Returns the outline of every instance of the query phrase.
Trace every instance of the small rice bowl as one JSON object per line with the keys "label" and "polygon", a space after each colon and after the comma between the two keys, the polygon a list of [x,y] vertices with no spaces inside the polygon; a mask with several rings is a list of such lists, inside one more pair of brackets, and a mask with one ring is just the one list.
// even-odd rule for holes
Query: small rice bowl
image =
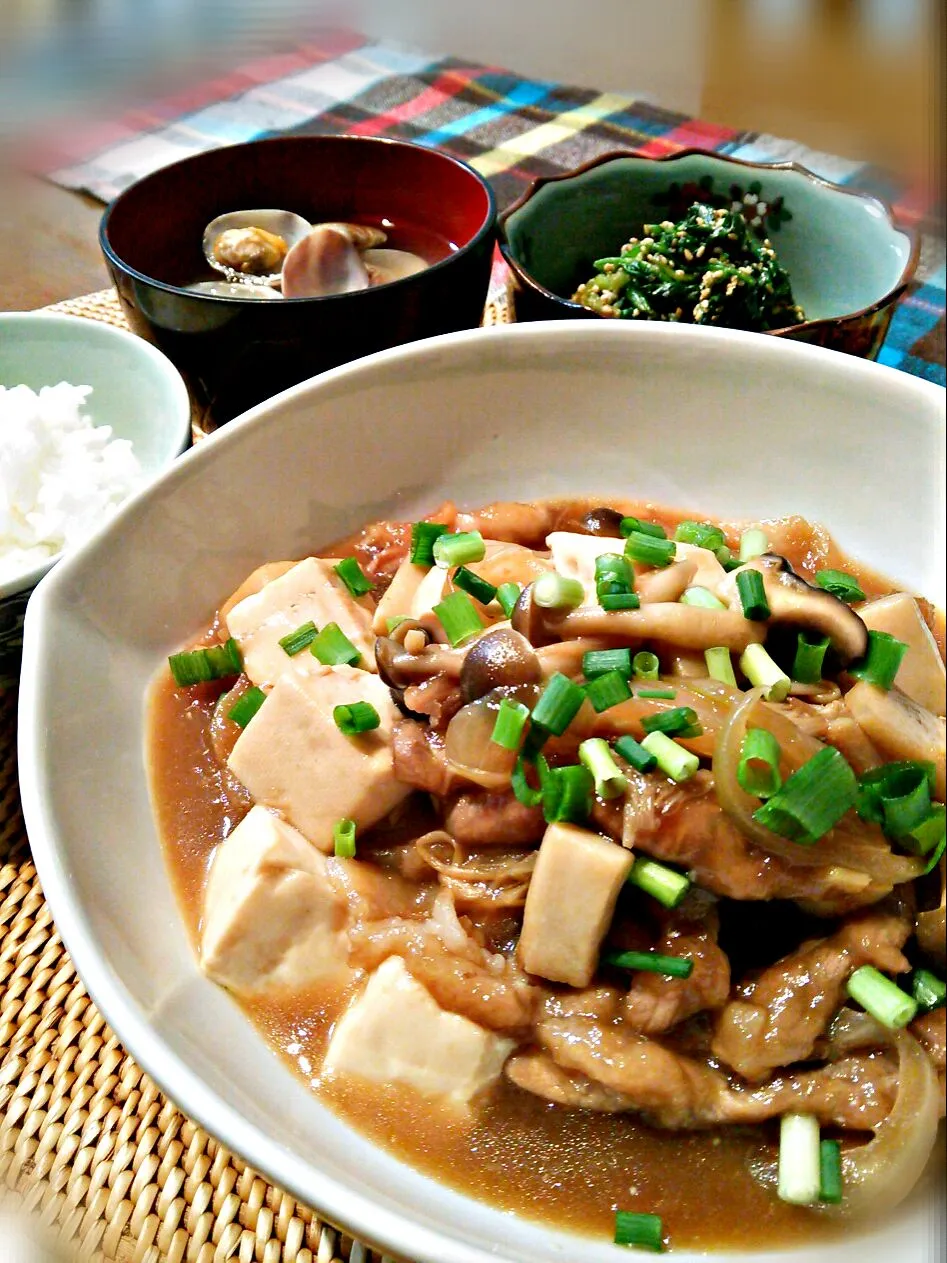
{"label": "small rice bowl", "polygon": [[92,387],[62,382],[36,391],[24,385],[0,388],[0,584],[42,564],[86,538],[109,517],[141,481],[142,471],[129,440],[114,438],[111,426],[96,426],[89,403]]}

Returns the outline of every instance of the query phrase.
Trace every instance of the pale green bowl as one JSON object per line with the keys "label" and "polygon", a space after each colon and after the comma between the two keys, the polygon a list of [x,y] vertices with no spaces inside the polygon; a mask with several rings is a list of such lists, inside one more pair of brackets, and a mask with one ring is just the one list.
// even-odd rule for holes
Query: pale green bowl
{"label": "pale green bowl", "polygon": [[[26,385],[35,390],[64,381],[93,387],[88,407],[97,425],[111,425],[115,437],[130,439],[142,469],[141,488],[149,484],[190,442],[190,403],[181,375],[162,353],[138,337],[97,321],[43,312],[29,313],[0,313],[0,385]],[[58,559],[58,554],[44,563],[0,582],[0,678],[15,672],[22,639],[22,625],[27,601],[34,587]]]}

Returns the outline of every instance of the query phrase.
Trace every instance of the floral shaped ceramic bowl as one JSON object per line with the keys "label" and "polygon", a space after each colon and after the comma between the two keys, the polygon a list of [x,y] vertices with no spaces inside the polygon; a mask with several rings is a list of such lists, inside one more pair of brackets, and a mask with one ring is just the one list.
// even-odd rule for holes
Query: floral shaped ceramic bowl
{"label": "floral shaped ceramic bowl", "polygon": [[571,298],[579,284],[594,275],[594,261],[614,254],[647,224],[680,220],[695,201],[742,214],[754,232],[769,239],[790,279],[795,300],[806,319],[766,331],[776,334],[875,359],[887,332],[895,305],[915,271],[920,247],[914,234],[895,225],[890,209],[877,199],[831,184],[795,163],[756,164],[699,150],[688,150],[663,158],[640,157],[628,152],[610,152],[560,176],[535,180],[525,194],[500,216],[500,247],[514,275],[516,314],[522,320],[586,317],[603,318]]}

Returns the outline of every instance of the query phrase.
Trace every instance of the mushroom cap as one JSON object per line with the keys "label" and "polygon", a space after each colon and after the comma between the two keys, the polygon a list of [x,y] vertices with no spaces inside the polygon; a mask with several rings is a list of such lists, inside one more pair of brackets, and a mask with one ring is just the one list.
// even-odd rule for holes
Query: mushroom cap
{"label": "mushroom cap", "polygon": [[621,537],[620,525],[623,518],[622,514],[613,508],[606,506],[598,506],[584,513],[579,522],[579,529],[582,533],[602,537]]}
{"label": "mushroom cap", "polygon": [[460,673],[460,686],[466,702],[472,701],[490,692],[495,688],[537,683],[541,676],[540,664],[527,638],[511,628],[499,627],[479,637],[468,650]]}

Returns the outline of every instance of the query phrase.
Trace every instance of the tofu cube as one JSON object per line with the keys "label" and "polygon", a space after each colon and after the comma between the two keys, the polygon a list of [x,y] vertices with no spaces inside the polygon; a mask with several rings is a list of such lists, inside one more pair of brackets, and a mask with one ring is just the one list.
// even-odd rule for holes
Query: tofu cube
{"label": "tofu cube", "polygon": [[387,958],[371,976],[361,994],[337,1022],[323,1064],[324,1072],[355,1075],[375,1082],[406,1084],[426,1097],[440,1097],[461,1106],[497,1079],[515,1042],[495,1035],[464,1017],[442,1010],[423,986],[413,978],[399,956]]}
{"label": "tofu cube", "polygon": [[[394,779],[391,731],[398,715],[387,687],[377,675],[345,665],[326,667],[315,663],[307,671],[288,671],[279,678],[260,710],[237,739],[228,761],[231,771],[244,784],[255,801],[276,810],[321,851],[333,851],[332,826],[341,818],[352,818],[361,831],[384,817],[411,792],[409,787]],[[370,702],[379,713],[380,727],[355,737],[344,736],[333,720],[333,707],[357,701]]]}
{"label": "tofu cube", "polygon": [[601,944],[610,925],[618,895],[634,861],[630,851],[590,831],[568,824],[551,824],[545,831],[528,891],[519,946],[519,959],[524,969],[546,979],[582,988],[590,983],[596,969]]}
{"label": "tofu cube", "polygon": [[332,888],[326,873],[327,860],[300,833],[263,807],[255,806],[216,850],[209,874],[201,930],[200,957],[203,970],[211,979],[238,993],[249,994],[278,989],[300,989],[318,981],[349,982],[355,973],[347,965],[348,942],[344,927],[347,913],[344,898]]}
{"label": "tofu cube", "polygon": [[295,657],[288,655],[279,643],[280,639],[311,620],[320,631],[327,623],[335,622],[362,655],[362,665],[374,671],[374,634],[372,628],[374,603],[370,597],[353,598],[334,570],[335,560],[310,558],[300,561],[284,573],[264,584],[260,590],[236,603],[226,615],[228,631],[240,646],[246,674],[254,684],[264,688],[274,685],[284,672],[301,664],[307,667],[316,660],[306,651]]}
{"label": "tofu cube", "polygon": [[887,633],[907,644],[908,649],[899,667],[895,682],[900,689],[916,702],[936,715],[945,715],[945,667],[932,634],[915,599],[902,591],[864,604],[858,612],[869,629]]}

